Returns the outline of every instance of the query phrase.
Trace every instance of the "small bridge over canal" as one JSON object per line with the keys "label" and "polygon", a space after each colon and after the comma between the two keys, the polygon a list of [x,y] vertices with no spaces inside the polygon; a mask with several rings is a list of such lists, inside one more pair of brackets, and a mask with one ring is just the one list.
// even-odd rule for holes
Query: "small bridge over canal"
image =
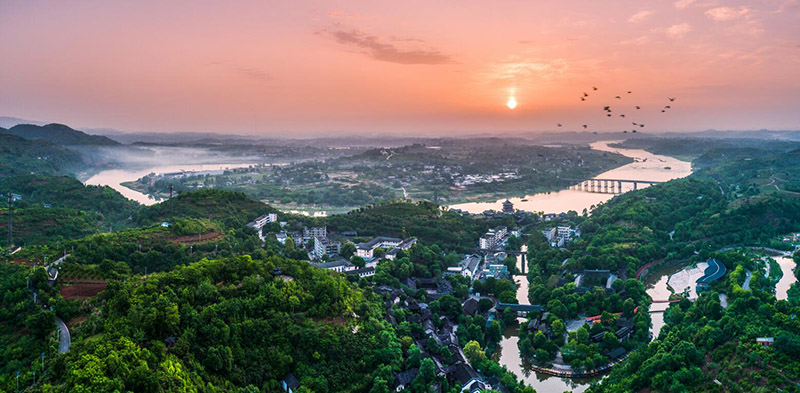
{"label": "small bridge over canal", "polygon": [[517,314],[517,316],[523,317],[527,316],[528,312],[536,311],[541,312],[545,310],[545,307],[542,305],[534,305],[514,304],[498,302],[495,308],[497,311],[502,312],[506,309],[509,308]]}

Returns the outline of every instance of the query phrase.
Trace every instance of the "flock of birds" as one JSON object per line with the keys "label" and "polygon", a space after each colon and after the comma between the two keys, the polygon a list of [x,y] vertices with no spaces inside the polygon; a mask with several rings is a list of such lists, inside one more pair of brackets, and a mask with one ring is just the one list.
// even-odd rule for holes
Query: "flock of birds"
{"label": "flock of birds", "polygon": [[[640,132],[641,128],[645,128],[645,124],[633,121],[631,121],[633,128],[630,132],[635,133]],[[615,117],[612,109],[611,105],[606,105],[601,109],[604,111],[607,118]],[[665,113],[672,108],[671,103],[675,101],[676,97],[667,97],[669,103],[661,109],[661,113]],[[589,93],[583,91],[583,94],[580,98],[581,102],[586,102],[590,95]],[[643,108],[639,105],[633,105],[632,108],[637,112]],[[618,118],[626,118],[626,113],[619,113]],[[623,100],[623,95],[617,95],[613,99]],[[581,128],[586,129],[590,126],[584,123]],[[598,87],[592,87],[592,91],[598,91]],[[563,123],[557,123],[557,127],[563,127]],[[626,96],[632,94],[632,91],[627,91]],[[623,132],[624,134],[629,132],[626,128]]]}

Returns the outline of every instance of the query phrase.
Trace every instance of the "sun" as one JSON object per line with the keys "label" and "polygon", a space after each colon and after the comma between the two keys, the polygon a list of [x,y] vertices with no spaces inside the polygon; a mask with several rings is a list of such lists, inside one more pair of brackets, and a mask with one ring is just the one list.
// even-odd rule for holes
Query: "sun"
{"label": "sun", "polygon": [[513,110],[514,109],[517,107],[517,102],[515,98],[516,97],[510,96],[506,104],[508,108]]}

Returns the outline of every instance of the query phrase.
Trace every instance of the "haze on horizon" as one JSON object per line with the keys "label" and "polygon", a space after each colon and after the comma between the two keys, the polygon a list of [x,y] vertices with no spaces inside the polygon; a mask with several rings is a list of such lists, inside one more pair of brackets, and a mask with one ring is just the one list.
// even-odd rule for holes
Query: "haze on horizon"
{"label": "haze on horizon", "polygon": [[[723,1],[707,0],[594,2],[508,1],[499,5],[482,1],[446,2],[383,2],[351,0],[331,2],[93,1],[72,2],[4,2],[0,4],[0,52],[4,57],[0,73],[0,115],[59,122],[81,127],[110,127],[132,131],[189,131],[288,136],[394,133],[458,135],[463,132],[511,132],[556,130],[556,123],[564,123],[562,130],[578,130],[586,123],[591,131],[619,131],[629,126],[631,118],[605,118],[602,105],[619,106],[619,113],[633,113],[633,104],[642,106],[635,119],[648,125],[647,131],[684,131],[709,129],[800,129],[800,5],[797,0]],[[678,97],[669,113],[659,112],[668,97]],[[512,110],[505,104],[513,97],[517,106]],[[591,95],[586,103],[579,100],[584,91]]]}

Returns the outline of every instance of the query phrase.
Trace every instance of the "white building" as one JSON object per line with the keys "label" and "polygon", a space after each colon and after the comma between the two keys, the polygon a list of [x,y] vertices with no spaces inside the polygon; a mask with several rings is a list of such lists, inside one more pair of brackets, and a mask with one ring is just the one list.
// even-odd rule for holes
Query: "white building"
{"label": "white building", "polygon": [[480,248],[486,250],[493,249],[497,247],[502,245],[504,241],[508,234],[506,227],[496,227],[498,228],[491,229],[485,234],[480,238],[479,243]]}
{"label": "white building", "polygon": [[263,227],[270,223],[277,222],[277,213],[270,213],[259,217],[246,225],[253,228],[257,231],[259,238],[263,241],[265,241],[265,237],[263,234]]}
{"label": "white building", "polygon": [[340,253],[341,247],[340,242],[336,241],[330,241],[329,239],[321,237],[314,237],[314,249],[313,253],[316,258],[321,258],[326,255],[335,255]]}
{"label": "white building", "polygon": [[283,245],[285,245],[286,241],[289,237],[286,233],[285,231],[282,231],[276,234],[276,238],[279,243]]}
{"label": "white building", "polygon": [[331,270],[336,272],[345,273],[356,269],[355,265],[354,265],[348,261],[343,259],[332,261],[316,264],[317,267],[326,269]]}
{"label": "white building", "polygon": [[417,242],[417,238],[410,238],[403,241],[397,246],[392,249],[385,254],[384,258],[390,260],[394,260],[400,251],[406,251],[410,249]]}
{"label": "white building", "polygon": [[[403,241],[399,238],[381,237],[377,237],[367,242],[357,244],[356,255],[362,258],[373,258],[374,251],[378,248],[391,249],[400,245]],[[417,242],[415,238],[413,242]]]}
{"label": "white building", "polygon": [[320,227],[313,227],[309,228],[304,226],[303,233],[303,240],[309,240],[318,237],[327,238],[327,231],[325,226]]}
{"label": "white building", "polygon": [[481,258],[476,255],[469,255],[459,262],[458,266],[448,268],[446,274],[451,275],[461,275],[470,279],[474,279],[477,273]]}

